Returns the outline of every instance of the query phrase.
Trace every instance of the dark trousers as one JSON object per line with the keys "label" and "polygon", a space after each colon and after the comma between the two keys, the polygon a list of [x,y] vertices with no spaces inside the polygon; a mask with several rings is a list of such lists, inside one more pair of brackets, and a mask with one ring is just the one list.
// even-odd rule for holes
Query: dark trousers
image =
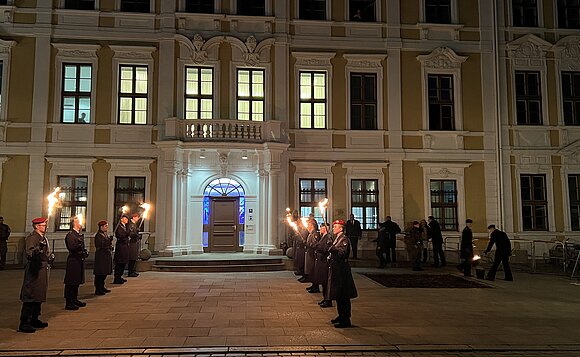
{"label": "dark trousers", "polygon": [[31,321],[37,320],[41,313],[41,302],[23,302],[20,317],[21,325],[25,325],[30,324]]}
{"label": "dark trousers", "polygon": [[397,262],[396,255],[396,246],[390,246],[390,245],[386,247],[386,259],[387,263],[395,263]]}
{"label": "dark trousers", "polygon": [[509,262],[509,256],[502,256],[496,255],[493,263],[488,273],[487,278],[491,280],[495,279],[495,276],[498,268],[500,264],[500,262],[503,266],[504,271],[506,280],[513,280],[511,269]]}
{"label": "dark trousers", "polygon": [[462,259],[462,262],[458,265],[458,269],[462,270],[464,274],[464,276],[471,276],[472,260],[471,258],[467,259]]}
{"label": "dark trousers", "polygon": [[327,284],[322,284],[322,290],[323,300],[329,300],[328,297],[328,295]]}
{"label": "dark trousers", "polygon": [[422,250],[422,261],[423,263],[427,263],[429,256],[428,248],[425,245]]}
{"label": "dark trousers", "polygon": [[358,243],[359,237],[348,237],[350,241],[351,245],[353,259],[357,259],[358,245]]}
{"label": "dark trousers", "polygon": [[116,263],[114,269],[114,280],[116,281],[120,281],[124,272],[126,263]]}
{"label": "dark trousers", "polygon": [[5,266],[6,262],[7,246],[7,242],[3,240],[0,240],[0,269],[3,269]]}
{"label": "dark trousers", "polygon": [[337,310],[340,322],[349,323],[350,323],[351,313],[351,303],[350,299],[346,298],[347,299],[340,299],[336,300],[337,306]]}
{"label": "dark trousers", "polygon": [[101,292],[105,290],[105,280],[107,275],[95,275],[94,282],[95,290],[97,291],[101,291]]}
{"label": "dark trousers", "polygon": [[433,250],[434,265],[439,265],[440,261],[442,266],[446,265],[446,260],[443,249],[443,243],[434,241],[432,242]]}
{"label": "dark trousers", "polygon": [[421,269],[422,267],[422,259],[421,261],[422,253],[422,247],[420,246],[416,248],[415,249],[412,253],[411,260],[412,258],[412,265],[413,269]]}
{"label": "dark trousers", "polygon": [[128,267],[128,273],[131,274],[136,273],[135,267],[136,265],[136,260],[129,260]]}
{"label": "dark trousers", "polygon": [[[376,249],[376,254],[379,259],[379,262],[380,266],[384,267],[388,262],[389,258],[389,254],[388,250],[381,247]],[[385,257],[386,255],[386,259]]]}
{"label": "dark trousers", "polygon": [[74,301],[78,301],[78,293],[79,285],[67,285],[69,284],[65,285],[64,294],[65,299],[67,305],[74,305]]}

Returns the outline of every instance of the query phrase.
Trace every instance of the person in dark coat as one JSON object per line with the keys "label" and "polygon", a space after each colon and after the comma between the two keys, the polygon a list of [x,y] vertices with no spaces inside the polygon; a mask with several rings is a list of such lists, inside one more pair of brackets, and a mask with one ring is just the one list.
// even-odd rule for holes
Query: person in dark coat
{"label": "person in dark coat", "polygon": [[412,271],[422,271],[423,269],[421,265],[421,258],[423,243],[423,231],[420,225],[420,221],[413,221],[411,228],[406,233],[404,240],[409,259],[412,263]]}
{"label": "person in dark coat", "polygon": [[435,220],[434,216],[429,216],[427,228],[428,228],[428,235],[431,240],[433,249],[434,266],[439,267],[446,267],[446,260],[445,255],[443,249],[443,239],[439,222]]}
{"label": "person in dark coat", "polygon": [[318,284],[322,285],[323,299],[318,304],[323,308],[332,307],[332,300],[327,300],[328,292],[328,275],[329,267],[328,260],[329,250],[333,243],[332,236],[329,232],[329,226],[327,223],[323,223],[320,227],[320,237],[315,246],[315,265],[313,274],[311,278],[311,282],[318,285]]}
{"label": "person in dark coat", "polygon": [[345,328],[351,326],[351,299],[358,296],[348,259],[350,252],[350,242],[348,238],[344,233],[345,221],[336,219],[333,223],[333,231],[335,238],[333,243],[329,250],[329,272],[327,294],[326,300],[336,300],[337,306],[338,316],[330,322],[337,328]]}
{"label": "person in dark coat", "polygon": [[50,250],[49,243],[45,236],[47,224],[47,218],[36,218],[32,220],[33,232],[28,235],[25,239],[25,249],[27,261],[24,268],[25,272],[20,297],[22,302],[22,306],[18,331],[26,333],[33,333],[39,328],[45,328],[49,324],[38,319],[41,314],[41,304],[45,302],[48,288],[48,277],[50,266],[54,257]]}
{"label": "person in dark coat", "polygon": [[308,234],[306,227],[303,227],[302,222],[300,218],[297,210],[294,210],[292,214],[292,221],[296,224],[297,230],[293,229],[290,234],[290,238],[293,242],[293,246],[294,254],[293,258],[294,262],[295,275],[299,275],[301,276],[297,281],[303,282],[307,282],[304,269],[305,267],[306,238]]}
{"label": "person in dark coat", "polygon": [[115,247],[114,260],[115,265],[114,270],[114,279],[113,284],[123,284],[127,279],[122,278],[126,265],[129,261],[129,230],[128,226],[129,219],[127,215],[123,215],[115,231],[116,243]]}
{"label": "person in dark coat", "polygon": [[379,260],[379,265],[376,267],[381,269],[386,267],[388,261],[387,259],[389,254],[387,246],[388,242],[388,232],[386,231],[386,227],[379,223],[378,234],[377,239],[373,240],[376,242],[376,254]]}
{"label": "person in dark coat", "polygon": [[106,276],[112,273],[112,241],[113,237],[107,234],[108,228],[108,222],[104,220],[99,222],[98,223],[98,231],[95,236],[95,257],[93,273],[95,276],[94,281],[95,291],[95,295],[104,295],[112,291],[105,287]]}
{"label": "person in dark coat", "polygon": [[84,242],[84,235],[81,233],[82,227],[79,216],[74,216],[72,223],[72,229],[65,237],[65,245],[69,252],[67,259],[64,282],[65,286],[64,291],[64,296],[66,301],[65,308],[67,310],[77,310],[81,307],[87,306],[86,304],[78,299],[78,294],[79,286],[85,283],[85,270],[84,263],[85,259],[88,255]]}
{"label": "person in dark coat", "polygon": [[396,264],[397,260],[396,255],[396,248],[397,234],[400,234],[401,232],[399,225],[391,220],[391,216],[387,216],[385,222],[380,224],[380,228],[385,228],[387,242],[386,240],[386,252],[387,250],[386,259],[387,264],[391,263]]}
{"label": "person in dark coat", "polygon": [[362,235],[362,230],[361,226],[360,221],[356,220],[354,214],[350,213],[349,219],[346,223],[345,232],[346,235],[349,239],[351,243],[352,249],[353,259],[358,259],[357,255],[358,249],[358,242]]}
{"label": "person in dark coat", "polygon": [[320,238],[320,235],[317,230],[317,221],[314,219],[309,219],[307,224],[307,228],[309,233],[306,240],[305,265],[305,274],[310,282],[311,282],[311,286],[305,289],[310,293],[316,293],[320,292],[319,288],[319,284],[315,284],[312,280],[312,277],[314,273],[315,263],[316,258],[315,253],[315,247]]}
{"label": "person in dark coat", "polygon": [[498,229],[493,224],[488,226],[488,230],[490,234],[490,238],[489,243],[485,251],[486,254],[490,252],[495,243],[496,249],[494,261],[485,279],[493,281],[499,266],[502,263],[506,281],[513,281],[513,278],[509,262],[509,258],[511,255],[511,243],[506,233]]}
{"label": "person in dark coat", "polygon": [[131,220],[128,224],[129,234],[129,250],[128,273],[128,277],[138,277],[139,275],[136,270],[136,262],[138,258],[141,248],[141,238],[143,237],[139,233],[139,225],[140,215],[135,212],[132,216]]}
{"label": "person in dark coat", "polygon": [[463,261],[457,266],[459,270],[463,272],[464,276],[471,277],[471,266],[472,268],[474,254],[473,249],[473,235],[471,227],[473,221],[470,219],[466,219],[466,226],[462,232],[460,247],[460,257]]}
{"label": "person in dark coat", "polygon": [[6,262],[7,246],[7,242],[9,237],[11,233],[11,229],[8,225],[4,224],[4,218],[0,216],[0,270],[4,270]]}

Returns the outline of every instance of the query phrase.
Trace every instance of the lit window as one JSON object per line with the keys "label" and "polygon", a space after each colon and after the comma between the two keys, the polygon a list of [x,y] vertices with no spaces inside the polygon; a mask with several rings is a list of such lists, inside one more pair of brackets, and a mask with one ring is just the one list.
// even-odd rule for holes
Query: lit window
{"label": "lit window", "polygon": [[186,67],[185,105],[185,119],[211,119],[213,116],[213,69],[200,67]]}
{"label": "lit window", "polygon": [[139,206],[145,202],[145,177],[115,177],[114,206],[115,211],[114,215],[115,219],[114,224],[118,223],[123,206],[127,206],[128,210],[127,214],[130,216],[132,213],[136,213],[140,214],[143,209]]}
{"label": "lit window", "polygon": [[326,126],[326,72],[300,72],[300,97],[299,101],[300,115],[300,128],[307,128],[324,129]]}
{"label": "lit window", "polygon": [[351,212],[356,218],[360,220],[362,229],[365,230],[375,230],[378,226],[378,218],[379,204],[378,199],[379,195],[378,184],[378,180],[351,180],[351,205],[352,207]]}
{"label": "lit window", "polygon": [[265,87],[264,78],[264,70],[248,69],[239,69],[237,73],[237,116],[238,120],[264,121],[264,99]]}
{"label": "lit window", "polygon": [[299,199],[300,215],[303,217],[307,217],[312,213],[319,224],[323,222],[322,213],[319,206],[320,201],[327,197],[327,183],[325,179],[299,179],[299,185],[300,195]]}
{"label": "lit window", "polygon": [[138,66],[120,65],[119,93],[119,112],[118,123],[123,124],[147,124],[148,70],[147,66]]}
{"label": "lit window", "polygon": [[436,220],[439,221],[442,230],[454,231],[458,231],[458,208],[456,182],[455,180],[430,180],[430,193],[431,211]]}
{"label": "lit window", "polygon": [[61,123],[78,123],[83,124],[91,122],[91,100],[92,78],[92,66],[87,64],[63,64],[62,92],[61,94],[62,100]]}
{"label": "lit window", "polygon": [[59,196],[61,207],[58,211],[56,222],[56,231],[66,231],[72,229],[71,221],[74,216],[81,214],[86,218],[87,206],[88,182],[88,176],[58,176],[58,185],[61,189]]}

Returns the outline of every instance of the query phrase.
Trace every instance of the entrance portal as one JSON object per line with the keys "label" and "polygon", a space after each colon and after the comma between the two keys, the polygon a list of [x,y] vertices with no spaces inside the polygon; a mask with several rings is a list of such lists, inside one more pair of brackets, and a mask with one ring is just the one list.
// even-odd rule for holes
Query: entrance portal
{"label": "entrance portal", "polygon": [[211,206],[210,209],[211,214],[210,221],[210,227],[208,243],[208,251],[213,252],[234,252],[241,251],[238,241],[238,209],[239,201],[237,197],[210,197]]}

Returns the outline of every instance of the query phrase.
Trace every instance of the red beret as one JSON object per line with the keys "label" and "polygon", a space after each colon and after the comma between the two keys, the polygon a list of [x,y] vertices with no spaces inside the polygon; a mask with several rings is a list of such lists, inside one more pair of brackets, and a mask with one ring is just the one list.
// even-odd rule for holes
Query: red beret
{"label": "red beret", "polygon": [[345,225],[345,221],[341,219],[340,219],[333,221],[333,225],[337,224],[339,225],[343,225],[343,226]]}
{"label": "red beret", "polygon": [[136,217],[140,217],[141,216],[137,213],[133,213],[135,214],[132,214],[131,218],[132,216],[132,218]]}
{"label": "red beret", "polygon": [[105,220],[101,220],[103,221],[99,221],[98,224],[99,227],[103,226],[109,223]]}
{"label": "red beret", "polygon": [[32,223],[35,224],[39,224],[43,223],[47,221],[47,218],[39,217],[40,218],[36,218],[32,220]]}

